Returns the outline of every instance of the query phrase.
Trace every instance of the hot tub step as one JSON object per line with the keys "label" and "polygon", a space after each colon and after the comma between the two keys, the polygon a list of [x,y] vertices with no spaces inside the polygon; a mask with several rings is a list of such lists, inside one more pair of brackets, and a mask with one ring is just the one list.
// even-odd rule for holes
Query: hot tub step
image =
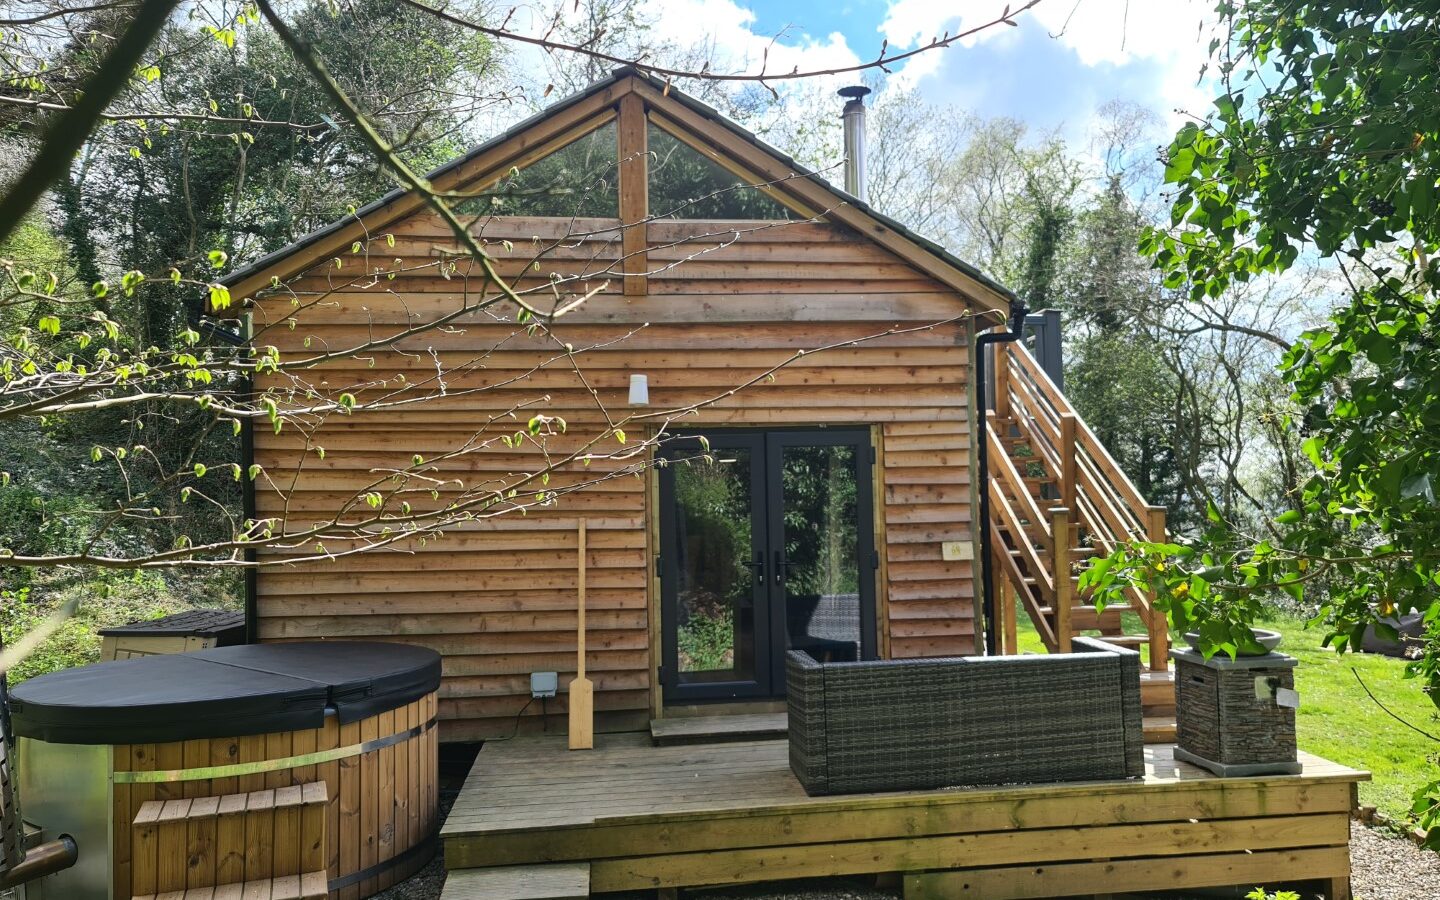
{"label": "hot tub step", "polygon": [[228,897],[218,886],[261,885],[273,882],[279,887],[267,893],[258,888],[234,896],[246,900],[284,900],[304,896],[289,889],[300,890],[300,880],[325,866],[327,841],[326,820],[328,793],[324,781],[230,795],[145,802],[133,822],[131,880],[133,896],[161,895],[170,900],[181,896],[210,897],[202,891],[214,889],[218,898]]}
{"label": "hot tub step", "polygon": [[590,865],[586,863],[554,863],[538,865],[457,869],[448,872],[440,900],[583,900],[590,896]]}
{"label": "hot tub step", "polygon": [[301,875],[251,881],[151,895],[134,896],[131,900],[327,900],[328,886],[326,871],[316,871]]}

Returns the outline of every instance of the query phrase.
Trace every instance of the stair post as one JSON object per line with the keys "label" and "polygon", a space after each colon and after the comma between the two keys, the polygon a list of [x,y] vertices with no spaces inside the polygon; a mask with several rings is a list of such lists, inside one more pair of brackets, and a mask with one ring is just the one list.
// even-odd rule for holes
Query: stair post
{"label": "stair post", "polygon": [[1072,533],[1069,508],[1056,506],[1049,511],[1053,544],[1052,563],[1052,573],[1054,588],[1053,610],[1056,642],[1058,652],[1065,653],[1071,652],[1071,629],[1070,625],[1071,609],[1074,603],[1074,591],[1071,579],[1070,565]]}
{"label": "stair post", "polygon": [[1059,449],[1061,470],[1059,474],[1061,503],[1071,512],[1072,519],[1078,516],[1077,496],[1078,492],[1076,452],[1077,415],[1067,412],[1060,415],[1060,444]]}
{"label": "stair post", "polygon": [[998,650],[1000,655],[1014,655],[1018,652],[1017,615],[1015,605],[1018,597],[1010,586],[1009,578],[1004,576],[1004,570],[998,554],[1005,551],[1003,545],[998,550],[993,561],[994,571],[1001,574],[995,585],[996,599],[996,630],[999,641]]}
{"label": "stair post", "polygon": [[1007,421],[1011,416],[1009,389],[1010,374],[1009,367],[1009,346],[1006,342],[993,345],[993,369],[994,403],[993,407],[997,418]]}
{"label": "stair post", "polygon": [[[1151,611],[1151,620],[1149,624],[1149,669],[1156,672],[1167,671],[1169,667],[1168,658],[1169,641],[1168,634],[1168,619],[1154,607],[1156,596],[1153,590],[1150,595]],[[1164,542],[1167,537],[1166,515],[1168,510],[1163,506],[1147,506],[1147,539],[1152,542]]]}

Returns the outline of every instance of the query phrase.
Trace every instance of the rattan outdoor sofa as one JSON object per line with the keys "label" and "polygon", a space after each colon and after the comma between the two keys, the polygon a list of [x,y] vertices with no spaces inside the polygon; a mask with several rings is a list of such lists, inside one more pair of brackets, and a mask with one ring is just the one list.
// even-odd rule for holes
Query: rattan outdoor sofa
{"label": "rattan outdoor sofa", "polygon": [[818,663],[805,651],[791,650],[787,658],[790,764],[795,775],[810,795],[942,788],[952,786],[1138,778],[1144,772],[1139,653],[1096,640],[1077,637],[1073,654]]}

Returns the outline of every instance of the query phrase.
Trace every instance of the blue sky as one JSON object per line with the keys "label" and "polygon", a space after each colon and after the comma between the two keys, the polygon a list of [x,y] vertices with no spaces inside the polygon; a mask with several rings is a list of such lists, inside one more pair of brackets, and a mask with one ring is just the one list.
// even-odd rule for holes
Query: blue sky
{"label": "blue sky", "polygon": [[[928,100],[952,104],[985,116],[1012,115],[1043,131],[1059,129],[1076,138],[1084,134],[1097,107],[1115,97],[1141,103],[1173,123],[1178,109],[1204,114],[1211,92],[1194,84],[1206,52],[1196,28],[1211,4],[1206,0],[1043,0],[1018,17],[1019,27],[999,26],[950,49],[922,54],[900,68],[896,82],[914,86]],[[1006,5],[1002,0],[748,0],[655,0],[659,29],[680,41],[697,38],[696,23],[703,23],[704,35],[735,60],[757,62],[762,48],[768,47],[773,69],[796,65],[812,69],[873,58],[886,37],[892,50],[911,48],[945,31],[957,31],[990,20]]]}

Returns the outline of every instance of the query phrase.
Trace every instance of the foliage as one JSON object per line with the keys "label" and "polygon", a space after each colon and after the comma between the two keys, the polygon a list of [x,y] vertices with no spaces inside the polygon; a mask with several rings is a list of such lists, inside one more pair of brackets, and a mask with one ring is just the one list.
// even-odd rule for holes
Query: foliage
{"label": "foliage", "polygon": [[1195,521],[1180,474],[1176,450],[1175,422],[1178,390],[1174,374],[1164,361],[1164,347],[1154,336],[1131,328],[1112,332],[1098,331],[1072,339],[1065,368],[1065,393],[1078,412],[1148,501],[1168,506],[1172,529]]}
{"label": "foliage", "polygon": [[724,671],[734,668],[736,664],[735,654],[737,646],[733,608],[719,608],[701,613],[693,614],[677,628],[677,641],[681,672],[703,672]]}
{"label": "foliage", "polygon": [[1293,891],[1283,890],[1272,893],[1258,887],[1246,894],[1246,900],[1301,900],[1301,895]]}
{"label": "foliage", "polygon": [[[1440,47],[1432,40],[1440,8],[1433,0],[1376,0],[1355,4],[1249,0],[1216,4],[1223,26],[1210,45],[1224,89],[1208,119],[1182,126],[1168,149],[1165,178],[1175,187],[1169,228],[1152,230],[1141,244],[1165,274],[1166,284],[1202,303],[1245,281],[1289,271],[1309,251],[1333,260],[1348,282],[1348,296],[1325,326],[1306,331],[1284,357],[1281,371],[1302,413],[1290,424],[1314,470],[1290,509],[1268,524],[1269,535],[1251,535],[1219,521],[1182,555],[1174,545],[1143,545],[1117,553],[1098,580],[1128,577],[1153,584],[1171,598],[1171,610],[1187,611],[1186,602],[1174,602],[1180,590],[1218,598],[1209,609],[1219,617],[1205,638],[1210,651],[1235,647],[1248,597],[1278,590],[1296,595],[1321,582],[1316,621],[1327,626],[1326,644],[1350,650],[1369,624],[1388,634],[1385,617],[1412,609],[1424,611],[1432,652],[1410,670],[1435,702],[1440,703],[1440,544],[1440,508],[1433,481],[1440,472],[1440,346],[1436,333],[1440,238]],[[1417,791],[1415,807],[1432,846],[1440,846],[1440,782]]]}
{"label": "foliage", "polygon": [[5,673],[11,684],[49,672],[99,661],[101,645],[98,629],[155,618],[195,608],[237,608],[239,601],[232,584],[217,583],[201,574],[134,572],[112,573],[99,572],[41,577],[36,585],[0,591],[0,644],[10,645],[46,619],[59,607],[73,600],[79,599],[78,613],[64,622],[36,651]]}

